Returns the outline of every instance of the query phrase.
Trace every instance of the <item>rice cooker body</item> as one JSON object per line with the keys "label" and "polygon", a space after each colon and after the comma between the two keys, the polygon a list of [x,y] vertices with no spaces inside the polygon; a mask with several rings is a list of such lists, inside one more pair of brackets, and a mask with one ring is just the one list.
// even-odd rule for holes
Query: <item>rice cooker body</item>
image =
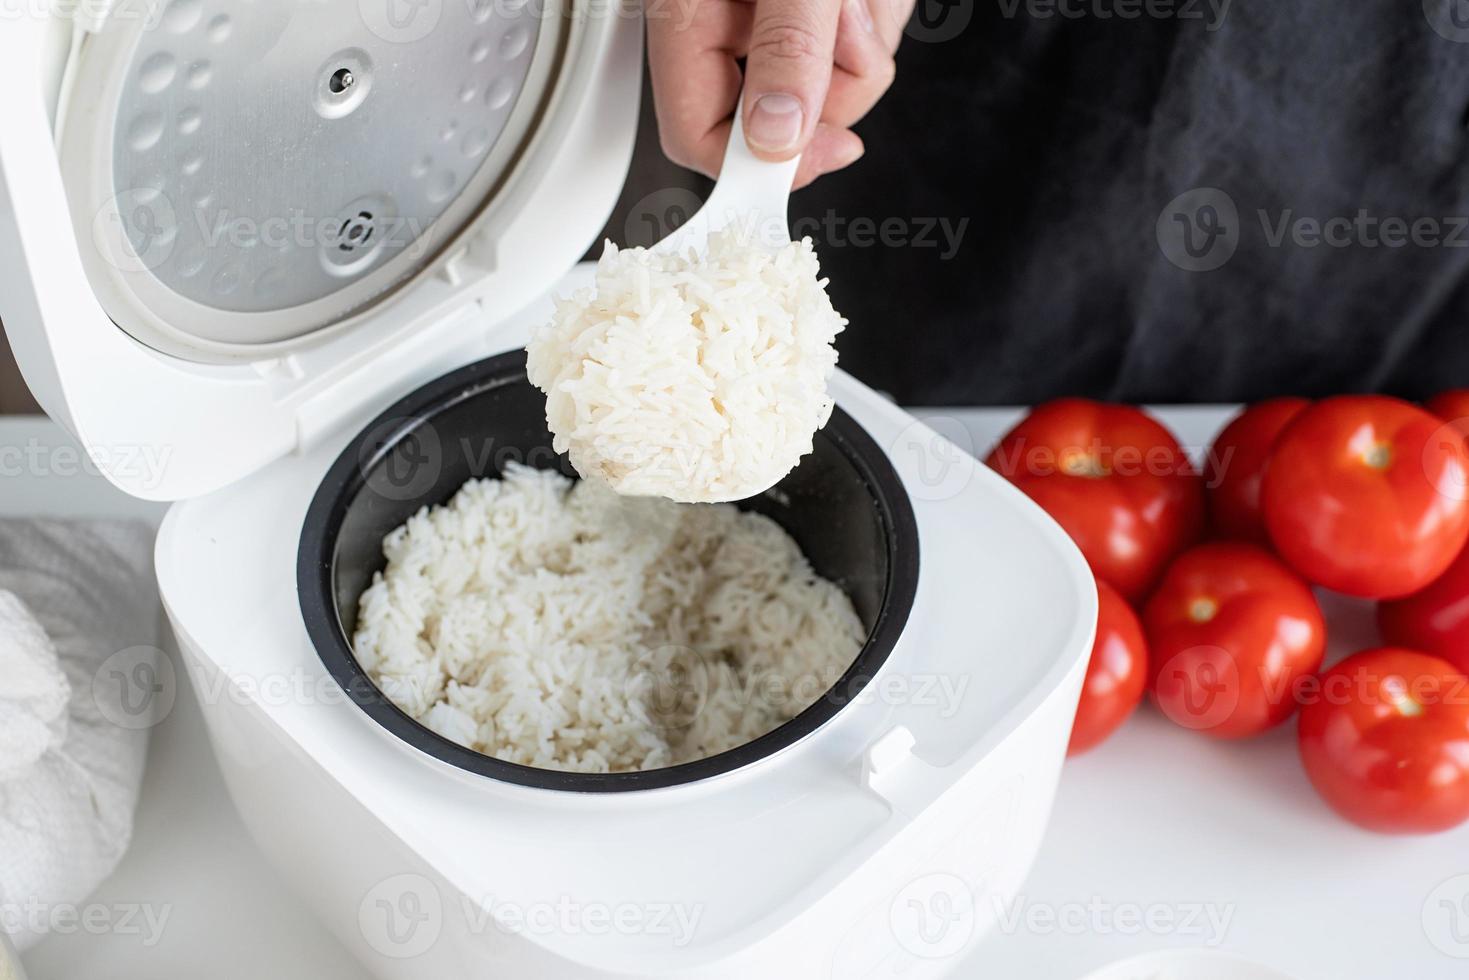
{"label": "rice cooker body", "polygon": [[[887,457],[911,504],[922,559],[909,617],[868,685],[815,730],[775,752],[700,780],[634,792],[575,793],[486,778],[408,746],[346,698],[315,649],[296,594],[301,527],[328,471],[358,432],[396,400],[463,366],[523,345],[528,326],[548,316],[546,296],[587,282],[587,270],[555,283],[597,233],[620,188],[633,141],[641,70],[639,22],[618,5],[386,4],[402,17],[361,23],[332,5],[256,0],[246,12],[221,0],[160,0],[146,4],[65,5],[0,30],[0,270],[5,328],[32,391],[98,460],[144,446],[168,453],[158,473],[107,468],[108,478],[137,497],[175,501],[157,538],[160,591],[229,789],[260,848],[375,977],[481,975],[557,977],[939,976],[952,970],[993,920],[993,905],[1018,889],[1046,823],[1094,628],[1095,586],[1075,546],[1032,503],[931,428],[843,374],[832,382],[838,405]],[[328,236],[298,244],[315,265],[284,273],[306,301],[288,311],[243,309],[249,288],[270,286],[273,269],[230,265],[257,261],[251,229],[194,226],[227,235],[204,312],[179,313],[198,279],[158,194],[197,205],[202,178],[234,193],[233,168],[296,125],[301,147],[343,125],[379,142],[412,120],[371,115],[396,70],[442,72],[413,32],[428,27],[453,36],[456,64],[484,72],[525,55],[524,75],[526,137],[499,164],[494,190],[467,216],[445,202],[442,237],[401,264],[354,265],[383,210],[332,199],[347,183],[321,179],[303,206]],[[447,102],[420,114],[448,153],[478,151],[485,117],[440,119]],[[489,75],[445,92],[480,112],[503,91]],[[415,182],[422,158],[401,170],[342,165],[341,174]],[[503,10],[547,15],[529,32],[506,20],[495,39],[478,36]],[[324,245],[346,254],[339,291],[317,275]],[[151,155],[163,172],[119,170],[131,154]],[[284,79],[304,80],[289,102],[268,94]],[[423,189],[455,191],[431,165]],[[251,189],[263,201],[298,183]],[[375,19],[386,5],[359,3],[354,12]],[[297,52],[279,64],[245,54],[261,53]]]}
{"label": "rice cooker body", "polygon": [[[867,686],[811,732],[697,779],[629,792],[580,792],[497,778],[414,746],[369,716],[328,671],[296,596],[305,523],[315,501],[334,498],[332,468],[395,443],[391,391],[352,428],[219,493],[177,505],[167,516],[157,548],[162,593],[195,689],[232,695],[205,699],[204,714],[231,793],[259,845],[376,977],[402,978],[482,972],[553,977],[943,976],[959,965],[1024,879],[1049,813],[1094,627],[1095,587],[1075,547],[1035,506],[952,442],[840,372],[832,385],[842,416],[883,456],[910,501],[921,562],[909,617]],[[514,350],[550,308],[549,298],[494,331]],[[518,364],[518,354],[485,365],[474,347],[452,352],[480,382]],[[437,400],[455,386],[470,394],[483,386],[452,371],[423,390]],[[958,912],[948,928],[932,928],[942,910]],[[583,267],[557,293],[588,281]]]}

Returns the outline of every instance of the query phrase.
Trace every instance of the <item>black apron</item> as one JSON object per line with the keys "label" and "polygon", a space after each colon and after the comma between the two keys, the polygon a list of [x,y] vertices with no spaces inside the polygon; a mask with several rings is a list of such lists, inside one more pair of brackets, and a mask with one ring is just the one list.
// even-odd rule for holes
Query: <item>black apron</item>
{"label": "black apron", "polygon": [[846,171],[825,177],[793,198],[793,231],[814,238],[835,303],[852,323],[838,342],[844,369],[913,405],[1030,403],[1065,394],[1153,402],[1223,401],[1375,390],[1416,397],[1469,382],[1469,1],[1429,0],[921,0],[900,51],[895,88],[859,127],[868,155]]}

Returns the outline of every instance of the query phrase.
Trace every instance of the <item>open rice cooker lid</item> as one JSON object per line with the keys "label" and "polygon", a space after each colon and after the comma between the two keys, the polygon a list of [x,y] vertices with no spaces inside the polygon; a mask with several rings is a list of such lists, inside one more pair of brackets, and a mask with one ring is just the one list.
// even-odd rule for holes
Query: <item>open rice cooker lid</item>
{"label": "open rice cooker lid", "polygon": [[[638,17],[595,0],[309,3],[290,0],[148,0],[74,5],[50,18],[16,22],[0,42],[0,82],[11,98],[32,95],[39,105],[0,109],[0,156],[13,234],[37,309],[4,310],[18,358],[47,410],[68,424],[112,480],[138,496],[176,500],[226,486],[371,404],[493,348],[489,327],[554,285],[592,242],[621,190],[635,129],[640,53]],[[125,443],[169,452],[170,464],[152,487],[109,465]]]}

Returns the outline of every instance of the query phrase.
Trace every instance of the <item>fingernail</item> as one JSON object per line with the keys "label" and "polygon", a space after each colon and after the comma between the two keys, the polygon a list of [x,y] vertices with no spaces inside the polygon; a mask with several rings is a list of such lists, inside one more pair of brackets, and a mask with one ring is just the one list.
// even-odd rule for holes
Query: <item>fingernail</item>
{"label": "fingernail", "polygon": [[849,4],[860,26],[868,33],[872,33],[875,27],[868,4],[868,0],[849,0]]}
{"label": "fingernail", "polygon": [[800,100],[788,94],[766,94],[757,100],[750,115],[746,137],[748,142],[755,148],[769,152],[782,152],[795,146],[801,134],[804,114]]}

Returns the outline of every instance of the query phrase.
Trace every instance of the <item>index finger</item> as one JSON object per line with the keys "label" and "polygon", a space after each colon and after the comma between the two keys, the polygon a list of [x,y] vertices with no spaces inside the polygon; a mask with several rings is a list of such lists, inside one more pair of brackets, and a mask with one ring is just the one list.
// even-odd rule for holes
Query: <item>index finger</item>
{"label": "index finger", "polygon": [[658,11],[650,8],[647,15],[648,59],[661,142],[665,154],[676,163],[713,177],[720,169],[730,129],[730,121],[741,90],[742,75],[735,59],[743,54],[742,41],[748,37],[753,13],[751,5],[740,0],[681,0]]}

